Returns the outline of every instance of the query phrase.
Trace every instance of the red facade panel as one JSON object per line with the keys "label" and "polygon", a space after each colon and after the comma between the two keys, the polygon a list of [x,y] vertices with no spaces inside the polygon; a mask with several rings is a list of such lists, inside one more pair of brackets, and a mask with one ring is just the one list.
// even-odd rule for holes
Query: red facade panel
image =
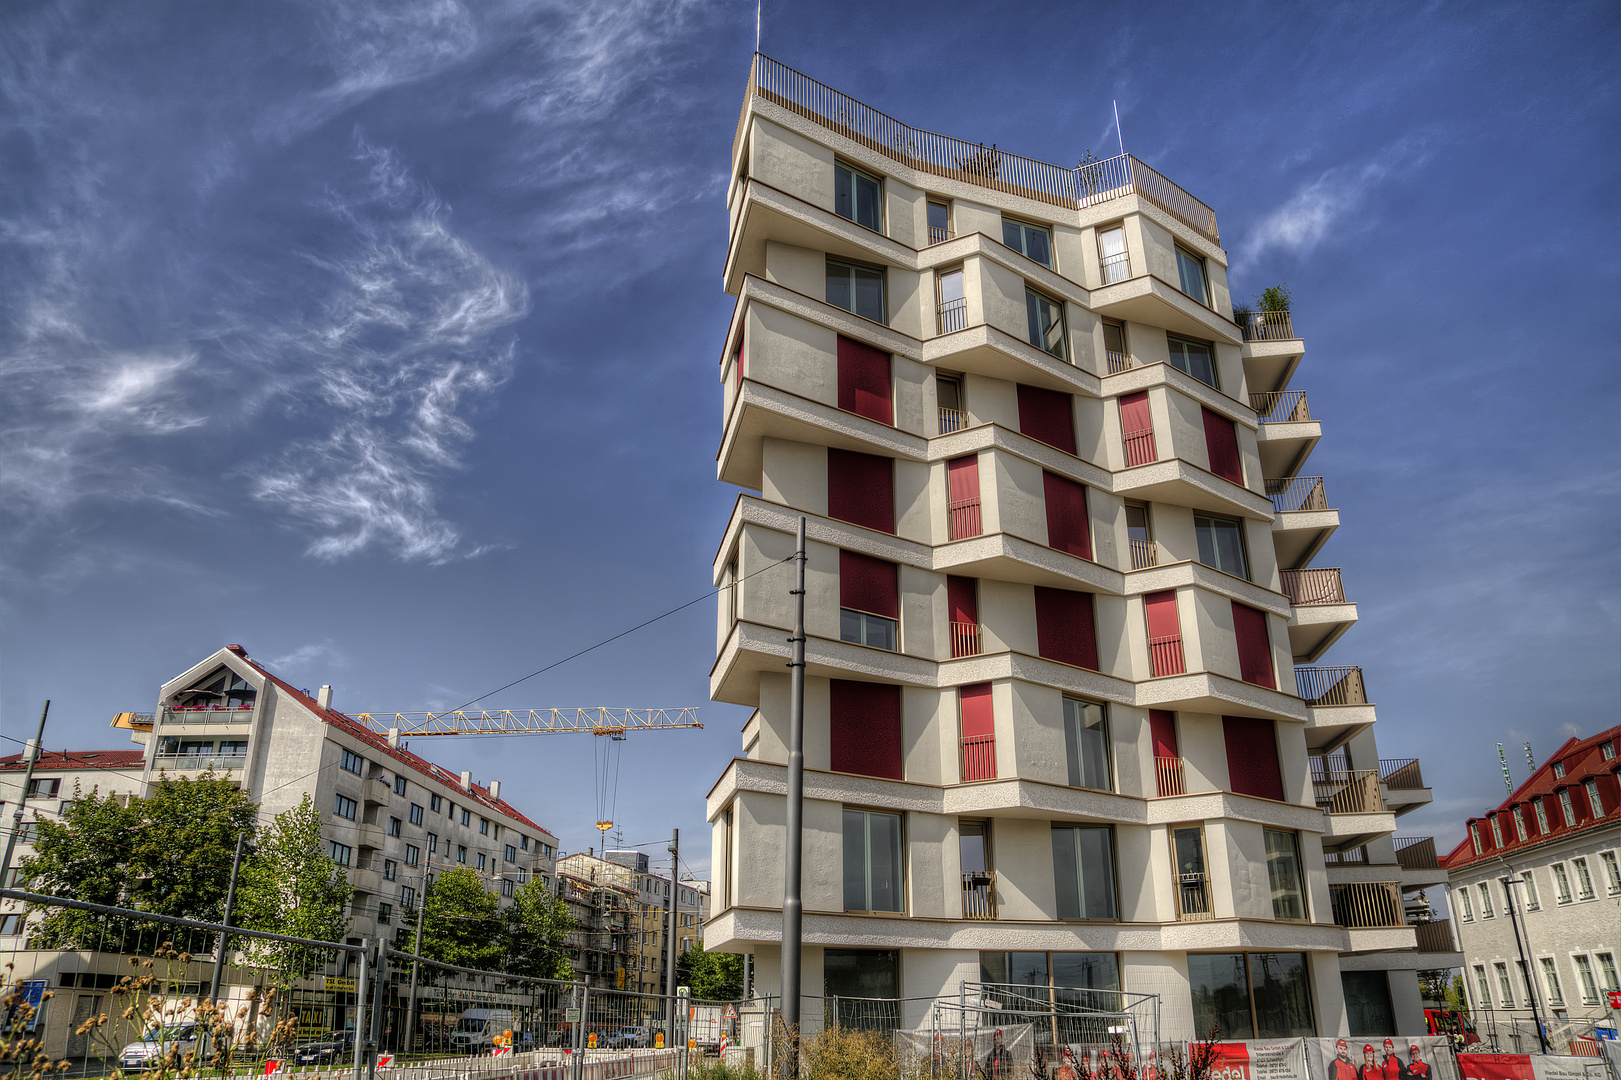
{"label": "red facade panel", "polygon": [[1240,486],[1245,484],[1234,425],[1232,421],[1206,408],[1201,408],[1211,472]]}
{"label": "red facade panel", "polygon": [[1147,392],[1140,392],[1120,397],[1119,403],[1122,433],[1126,463],[1128,467],[1150,463],[1158,460],[1152,419]]}
{"label": "red facade panel", "polygon": [[994,716],[992,702],[992,687],[989,682],[961,687],[959,691],[962,734],[964,738],[994,735]]}
{"label": "red facade panel", "polygon": [[1156,758],[1178,758],[1179,752],[1175,722],[1175,716],[1173,712],[1162,710],[1150,710],[1150,722],[1153,751]]}
{"label": "red facade panel", "polygon": [[1273,721],[1260,718],[1223,716],[1223,727],[1231,792],[1282,801],[1284,795]]}
{"label": "red facade panel", "polygon": [[891,355],[865,344],[840,336],[837,342],[837,395],[839,408],[885,424],[893,424]]}
{"label": "red facade panel", "polygon": [[1274,668],[1265,612],[1234,602],[1232,606],[1235,633],[1242,681],[1275,689]]}
{"label": "red facade panel", "polygon": [[1039,653],[1042,657],[1079,667],[1097,670],[1099,662],[1094,617],[1093,597],[1090,593],[1036,586],[1034,590]]}
{"label": "red facade panel", "polygon": [[830,517],[890,534],[894,534],[894,499],[893,460],[886,457],[828,448],[828,512]]}
{"label": "red facade panel", "polygon": [[1161,677],[1185,673],[1185,659],[1182,642],[1176,594],[1173,589],[1144,595],[1152,676]]}
{"label": "red facade panel", "polygon": [[1076,454],[1076,443],[1073,399],[1071,394],[1018,383],[1017,390],[1020,429],[1021,433],[1071,454]]}
{"label": "red facade panel", "polygon": [[898,568],[896,564],[846,550],[840,550],[840,603],[842,607],[895,619],[899,618]]}
{"label": "red facade panel", "polygon": [[904,779],[901,726],[901,694],[898,685],[834,679],[830,684],[830,767],[835,771],[899,780]]}
{"label": "red facade panel", "polygon": [[1053,548],[1090,560],[1092,558],[1085,486],[1064,477],[1044,472],[1043,477],[1049,544]]}
{"label": "red facade panel", "polygon": [[947,576],[949,620],[954,623],[978,624],[977,605],[977,579],[963,576]]}
{"label": "red facade panel", "polygon": [[948,496],[949,538],[954,540],[981,535],[982,527],[978,455],[969,455],[948,461]]}

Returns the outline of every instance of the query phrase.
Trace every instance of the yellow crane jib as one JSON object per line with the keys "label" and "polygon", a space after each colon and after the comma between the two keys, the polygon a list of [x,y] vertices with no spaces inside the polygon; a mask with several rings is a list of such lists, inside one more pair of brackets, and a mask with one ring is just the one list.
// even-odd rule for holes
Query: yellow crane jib
{"label": "yellow crane jib", "polygon": [[432,736],[505,735],[585,733],[622,739],[627,732],[701,728],[696,707],[665,709],[621,709],[597,708],[430,712],[360,712],[353,717],[371,730],[395,742],[399,739]]}

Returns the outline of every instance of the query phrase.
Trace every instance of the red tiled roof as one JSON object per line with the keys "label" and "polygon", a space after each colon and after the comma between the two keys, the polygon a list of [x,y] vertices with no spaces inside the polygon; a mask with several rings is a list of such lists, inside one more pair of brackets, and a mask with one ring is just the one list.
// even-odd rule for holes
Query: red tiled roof
{"label": "red tiled roof", "polygon": [[[1454,850],[1440,859],[1442,866],[1451,870],[1507,852],[1521,851],[1592,830],[1621,825],[1621,725],[1584,739],[1571,738],[1545,761],[1524,783],[1488,814],[1468,820],[1480,838],[1481,854],[1475,854],[1473,836],[1466,837]],[[1603,814],[1594,815],[1586,788],[1588,780],[1596,780]],[[1558,792],[1567,788],[1576,824],[1567,826]],[[1550,831],[1542,834],[1533,801],[1541,799]],[[1517,806],[1526,826],[1527,838],[1520,841],[1513,813]],[[1503,842],[1499,846],[1490,822],[1494,816]],[[1554,765],[1561,764],[1565,774],[1561,778],[1554,773]],[[1603,756],[1608,743],[1610,757]]]}
{"label": "red tiled roof", "polygon": [[[403,748],[390,746],[387,740],[345,714],[323,707],[304,691],[293,687],[250,658],[241,645],[227,645],[227,649],[254,668],[299,704],[323,721],[349,733],[385,755],[428,777],[456,788],[460,787],[460,776]],[[474,783],[470,792],[477,801],[554,839],[556,835],[523,814],[504,800],[493,798],[488,789]]]}
{"label": "red tiled roof", "polygon": [[[56,771],[103,769],[140,769],[144,767],[145,752],[141,750],[82,750],[42,751],[35,770]],[[24,771],[28,765],[20,753],[0,757],[0,771]]]}

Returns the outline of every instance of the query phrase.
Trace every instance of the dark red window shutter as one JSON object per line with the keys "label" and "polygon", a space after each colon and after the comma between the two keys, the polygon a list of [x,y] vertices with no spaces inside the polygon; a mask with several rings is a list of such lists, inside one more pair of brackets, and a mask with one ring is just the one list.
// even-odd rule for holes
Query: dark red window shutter
{"label": "dark red window shutter", "polygon": [[951,622],[978,624],[977,605],[977,579],[969,577],[955,576],[947,576],[949,617]]}
{"label": "dark red window shutter", "polygon": [[1162,710],[1150,710],[1150,723],[1154,754],[1156,758],[1177,758],[1179,754],[1174,712]]}
{"label": "dark red window shutter", "polygon": [[1020,429],[1021,433],[1074,455],[1076,451],[1073,398],[1069,394],[1019,383],[1017,389]]}
{"label": "dark red window shutter", "polygon": [[835,771],[899,780],[903,779],[900,687],[893,684],[840,680],[834,679],[830,687],[830,767]]}
{"label": "dark red window shutter", "polygon": [[891,368],[891,358],[889,354],[862,343],[840,336],[837,342],[838,407],[885,424],[893,424]]}
{"label": "dark red window shutter", "polygon": [[890,534],[895,533],[893,460],[886,457],[828,448],[828,511],[830,517]]}
{"label": "dark red window shutter", "polygon": [[1130,467],[1158,461],[1151,412],[1146,391],[1120,397],[1119,404],[1126,465]]}
{"label": "dark red window shutter", "polygon": [[977,454],[948,460],[948,510],[949,538],[953,540],[982,535],[982,524],[978,463]]}
{"label": "dark red window shutter", "polygon": [[899,619],[898,568],[896,564],[842,549],[840,555],[840,606],[894,619]]}
{"label": "dark red window shutter", "polygon": [[1206,408],[1201,408],[1211,472],[1240,486],[1244,485],[1244,480],[1234,425],[1232,421]]}
{"label": "dark red window shutter", "polygon": [[1039,653],[1042,657],[1079,667],[1097,670],[1099,661],[1094,619],[1093,598],[1090,593],[1037,586],[1034,590]]}
{"label": "dark red window shutter", "polygon": [[1092,558],[1085,486],[1063,477],[1044,472],[1044,491],[1050,547],[1090,560]]}
{"label": "dark red window shutter", "polygon": [[1232,609],[1242,681],[1276,689],[1266,613],[1233,601]]}
{"label": "dark red window shutter", "polygon": [[962,781],[967,782],[992,779],[996,778],[993,699],[991,683],[984,683],[960,687],[959,694],[962,747]]}
{"label": "dark red window shutter", "polygon": [[1144,595],[1152,675],[1158,677],[1185,673],[1185,662],[1175,590],[1165,590]]}
{"label": "dark red window shutter", "polygon": [[1259,718],[1223,716],[1223,725],[1231,792],[1282,801],[1284,795],[1273,721]]}

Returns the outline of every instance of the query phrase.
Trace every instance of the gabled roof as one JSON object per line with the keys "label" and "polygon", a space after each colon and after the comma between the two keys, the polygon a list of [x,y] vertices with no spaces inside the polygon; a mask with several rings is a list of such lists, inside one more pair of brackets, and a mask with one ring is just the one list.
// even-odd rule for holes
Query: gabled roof
{"label": "gabled roof", "polygon": [[[101,769],[112,770],[134,769],[139,773],[144,767],[145,752],[141,750],[81,750],[41,751],[35,771],[72,771]],[[23,771],[28,767],[22,753],[0,757],[0,771]]]}
{"label": "gabled roof", "polygon": [[[1443,867],[1454,870],[1485,859],[1494,861],[1499,854],[1521,852],[1592,830],[1621,825],[1621,735],[1621,725],[1583,739],[1571,738],[1545,761],[1530,777],[1487,815],[1468,819],[1471,834],[1440,860]],[[1589,779],[1597,782],[1603,814],[1594,815],[1586,788]],[[1576,823],[1567,826],[1558,794],[1563,790],[1568,793]],[[1518,808],[1526,829],[1526,840],[1520,840],[1513,811]],[[1543,834],[1535,808],[1539,799],[1550,830]],[[1481,852],[1475,853],[1475,835],[1479,837]],[[1556,776],[1556,766],[1562,767],[1564,776]],[[1496,833],[1490,826],[1494,817],[1497,825]],[[1500,831],[1502,844],[1495,839]]]}

